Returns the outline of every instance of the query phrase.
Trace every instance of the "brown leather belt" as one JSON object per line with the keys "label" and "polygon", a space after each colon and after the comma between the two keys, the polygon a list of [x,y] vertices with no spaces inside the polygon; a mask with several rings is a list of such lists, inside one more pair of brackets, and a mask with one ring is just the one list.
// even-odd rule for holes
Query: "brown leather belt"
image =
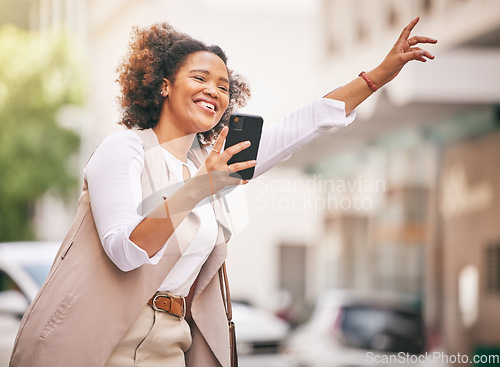
{"label": "brown leather belt", "polygon": [[158,292],[147,302],[153,309],[157,311],[166,312],[173,315],[177,317],[181,320],[185,318],[186,312],[186,304],[184,296],[174,296],[166,293]]}

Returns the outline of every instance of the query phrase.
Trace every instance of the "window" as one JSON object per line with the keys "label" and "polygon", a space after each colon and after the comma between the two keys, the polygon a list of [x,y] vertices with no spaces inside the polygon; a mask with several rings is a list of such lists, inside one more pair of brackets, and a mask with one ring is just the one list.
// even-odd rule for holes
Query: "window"
{"label": "window", "polygon": [[486,292],[489,294],[495,294],[500,295],[500,243],[496,243],[491,245],[486,248],[486,265],[485,269],[486,273]]}
{"label": "window", "polygon": [[425,14],[429,14],[431,11],[433,6],[432,2],[433,4],[432,0],[423,0],[422,5],[423,11]]}
{"label": "window", "polygon": [[387,19],[389,27],[394,27],[399,25],[399,21],[397,12],[394,4],[391,4],[391,5],[388,12],[388,19]]}
{"label": "window", "polygon": [[7,274],[4,272],[0,270],[0,292],[14,290],[19,290],[19,288],[12,278]]}

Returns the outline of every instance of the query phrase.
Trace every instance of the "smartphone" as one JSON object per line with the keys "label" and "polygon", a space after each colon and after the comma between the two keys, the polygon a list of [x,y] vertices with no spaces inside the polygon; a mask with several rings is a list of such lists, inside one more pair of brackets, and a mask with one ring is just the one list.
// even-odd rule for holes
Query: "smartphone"
{"label": "smartphone", "polygon": [[[228,161],[228,165],[239,162],[243,162],[252,160],[256,160],[263,126],[263,118],[257,115],[243,114],[238,113],[231,115],[228,128],[229,128],[228,134],[226,138],[224,149],[244,141],[251,141],[251,146],[236,154]],[[231,174],[234,177],[240,177],[245,180],[253,178],[255,167],[250,167],[250,168]]]}

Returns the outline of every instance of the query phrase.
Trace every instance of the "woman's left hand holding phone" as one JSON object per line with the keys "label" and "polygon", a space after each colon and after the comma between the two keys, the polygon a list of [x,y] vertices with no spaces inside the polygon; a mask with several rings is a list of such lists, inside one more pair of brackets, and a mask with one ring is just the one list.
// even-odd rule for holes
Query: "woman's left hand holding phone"
{"label": "woman's left hand holding phone", "polygon": [[227,163],[232,156],[249,147],[248,143],[244,142],[234,145],[221,152],[229,129],[225,126],[213,147],[212,151],[208,156],[195,175],[169,197],[164,200],[164,204],[160,206],[148,215],[131,233],[130,240],[146,251],[150,257],[158,252],[173,233],[177,227],[201,200],[214,194],[227,187],[244,184],[248,181],[233,177],[230,174],[255,166],[257,161],[249,161],[228,165]]}
{"label": "woman's left hand holding phone", "polygon": [[222,151],[228,132],[228,128],[224,127],[215,143],[211,152],[196,174],[191,181],[193,185],[203,198],[215,194],[226,187],[245,184],[249,182],[230,175],[245,169],[256,166],[256,161],[250,161],[235,163],[228,165],[228,161],[236,154],[242,151],[250,146],[250,142],[246,141],[236,144]]}

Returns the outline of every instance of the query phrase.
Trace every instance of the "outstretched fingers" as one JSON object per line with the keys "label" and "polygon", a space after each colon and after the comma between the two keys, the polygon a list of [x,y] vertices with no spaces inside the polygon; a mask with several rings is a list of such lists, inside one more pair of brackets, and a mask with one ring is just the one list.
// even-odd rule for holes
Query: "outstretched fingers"
{"label": "outstretched fingers", "polygon": [[418,16],[412,20],[403,30],[398,40],[399,43],[411,47],[416,45],[420,43],[428,43],[433,44],[438,43],[436,39],[430,37],[418,36],[414,36],[410,37],[411,32],[419,20]]}
{"label": "outstretched fingers", "polygon": [[399,41],[407,41],[410,36],[411,32],[415,26],[418,22],[420,18],[417,16],[404,28],[401,34],[400,33]]}
{"label": "outstretched fingers", "polygon": [[437,40],[433,38],[421,36],[414,36],[410,38],[409,37],[408,41],[411,46],[414,46],[421,43],[428,43],[433,44],[437,43]]}
{"label": "outstretched fingers", "polygon": [[412,47],[409,52],[404,53],[401,57],[405,63],[412,60],[417,60],[422,62],[426,62],[428,58],[429,59],[433,59],[436,57],[426,50],[416,47]]}
{"label": "outstretched fingers", "polygon": [[436,39],[430,37],[420,36],[412,36],[410,39],[410,35],[415,26],[418,22],[420,18],[417,16],[404,28],[398,40],[398,44],[400,45],[401,55],[402,60],[406,63],[411,60],[417,60],[425,63],[429,59],[433,59],[436,57],[426,50],[415,46],[419,44],[433,44],[438,43]]}

